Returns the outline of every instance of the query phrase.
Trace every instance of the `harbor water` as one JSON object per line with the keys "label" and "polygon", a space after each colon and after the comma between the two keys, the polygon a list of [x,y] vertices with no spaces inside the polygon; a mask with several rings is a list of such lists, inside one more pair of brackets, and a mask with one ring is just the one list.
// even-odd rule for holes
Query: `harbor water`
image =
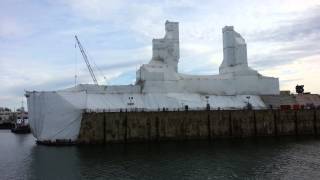
{"label": "harbor water", "polygon": [[57,147],[40,146],[35,144],[35,139],[31,134],[23,135],[14,134],[7,130],[0,130],[0,179],[257,179],[320,179],[320,140],[313,137],[283,137],[277,138],[271,137],[239,139],[224,139],[209,141],[191,141],[148,143],[114,144],[102,146],[79,146]]}

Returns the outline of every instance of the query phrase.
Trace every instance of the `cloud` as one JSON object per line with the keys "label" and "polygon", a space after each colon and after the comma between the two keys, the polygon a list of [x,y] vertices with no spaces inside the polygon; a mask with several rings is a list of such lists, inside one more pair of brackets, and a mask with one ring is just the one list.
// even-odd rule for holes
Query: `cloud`
{"label": "cloud", "polygon": [[[316,67],[315,55],[319,54],[319,25],[317,21],[320,17],[318,1],[303,1],[288,0],[280,1],[257,1],[245,0],[240,2],[236,0],[224,1],[194,1],[190,0],[140,1],[112,0],[108,1],[100,0],[90,0],[26,1],[4,0],[0,2],[0,84],[2,84],[0,99],[4,99],[12,105],[19,104],[24,89],[34,90],[54,90],[74,85],[74,75],[77,70],[79,83],[88,83],[92,81],[78,49],[74,49],[74,35],[78,34],[81,41],[86,49],[100,83],[105,83],[102,74],[106,75],[107,83],[120,84],[132,83],[135,78],[135,72],[139,65],[146,63],[151,59],[152,48],[151,44],[152,38],[160,38],[164,36],[164,20],[180,21],[180,45],[181,49],[179,67],[180,72],[196,74],[216,74],[222,59],[222,39],[221,28],[226,25],[234,25],[236,30],[247,40],[248,46],[249,64],[269,76],[279,76],[283,88],[289,87],[303,76],[302,81],[309,82],[305,77],[311,77],[310,72],[316,73],[316,69],[308,71],[309,66],[298,64],[311,63]],[[317,86],[310,83],[308,86],[315,90]],[[76,60],[78,68],[74,69]],[[94,64],[98,66],[102,73],[96,68]]]}
{"label": "cloud", "polygon": [[[320,26],[317,19],[320,19],[320,6],[316,6],[316,7],[310,10],[306,11],[303,16],[280,23],[276,28],[272,29],[267,29],[249,36],[249,41],[253,42],[249,46],[249,59],[251,64],[258,69],[265,69],[272,68],[288,64],[291,64],[300,59],[303,58],[315,55],[320,53],[320,46],[318,42],[320,41]],[[253,49],[250,48],[256,46],[256,52],[251,53]],[[262,49],[257,48],[258,47]]]}
{"label": "cloud", "polygon": [[295,93],[294,87],[298,84],[304,84],[305,86],[305,90],[309,92],[316,93],[320,93],[320,84],[318,83],[315,75],[320,73],[319,72],[320,66],[319,61],[320,55],[318,54],[319,55],[315,55],[302,58],[296,59],[293,63],[280,65],[276,68],[269,68],[262,71],[261,72],[261,73],[268,74],[272,74],[276,77],[279,77],[280,81],[280,86],[282,90],[290,90]]}
{"label": "cloud", "polygon": [[279,24],[277,28],[273,29],[269,29],[264,31],[259,32],[255,32],[255,34],[253,38],[253,40],[259,41],[263,41],[267,42],[269,41],[284,42],[288,42],[306,40],[311,40],[320,39],[319,31],[320,29],[320,24],[318,23],[320,18],[320,5],[309,10],[302,16],[295,18],[297,19],[283,21]]}
{"label": "cloud", "polygon": [[124,8],[124,1],[120,0],[110,0],[106,1],[102,0],[89,0],[91,1],[85,0],[68,0],[66,1],[60,1],[60,3],[69,7],[70,7],[73,13],[78,16],[89,19],[89,20],[98,21],[105,20],[103,21],[111,20],[115,18],[120,14],[115,13],[118,12]]}
{"label": "cloud", "polygon": [[99,67],[101,70],[106,71],[110,70],[125,69],[129,68],[131,69],[133,67],[137,67],[137,65],[141,65],[141,60],[134,60],[130,61],[127,61],[113,64],[103,65]]}
{"label": "cloud", "polygon": [[256,55],[255,56],[251,56],[251,59],[254,59],[254,61],[249,63],[251,64],[258,69],[264,69],[273,68],[277,67],[281,65],[291,64],[298,59],[314,55],[320,53],[320,49],[316,43],[312,43],[311,45],[306,44],[294,45],[290,47],[280,48],[269,53]]}
{"label": "cloud", "polygon": [[11,39],[24,37],[31,34],[32,32],[32,30],[26,25],[20,22],[16,19],[12,17],[0,17],[0,39]]}

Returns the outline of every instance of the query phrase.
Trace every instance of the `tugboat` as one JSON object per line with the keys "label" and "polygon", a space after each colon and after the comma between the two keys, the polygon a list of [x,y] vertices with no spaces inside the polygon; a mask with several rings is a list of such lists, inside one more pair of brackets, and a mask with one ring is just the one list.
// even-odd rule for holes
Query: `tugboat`
{"label": "tugboat", "polygon": [[14,126],[11,130],[11,132],[19,134],[26,134],[31,132],[28,120],[28,113],[24,111],[24,107],[22,106],[17,112],[16,119],[16,123],[15,121]]}

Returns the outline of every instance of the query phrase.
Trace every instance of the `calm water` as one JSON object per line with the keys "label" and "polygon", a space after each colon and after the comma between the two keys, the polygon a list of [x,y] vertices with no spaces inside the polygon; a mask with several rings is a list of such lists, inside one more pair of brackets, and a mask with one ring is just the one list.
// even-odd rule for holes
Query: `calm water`
{"label": "calm water", "polygon": [[320,141],[311,137],[307,138],[271,138],[227,140],[191,142],[167,142],[159,144],[154,143],[134,144],[125,145],[117,144],[105,146],[57,147],[53,147],[39,146],[35,144],[35,140],[32,135],[16,135],[6,130],[0,130],[0,179],[257,179],[320,179]]}

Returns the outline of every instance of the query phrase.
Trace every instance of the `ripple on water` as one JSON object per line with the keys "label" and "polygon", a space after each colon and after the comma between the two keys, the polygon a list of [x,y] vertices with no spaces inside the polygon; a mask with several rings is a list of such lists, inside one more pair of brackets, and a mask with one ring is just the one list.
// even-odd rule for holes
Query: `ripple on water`
{"label": "ripple on water", "polygon": [[37,146],[32,135],[19,135],[13,134],[9,131],[0,130],[0,137],[1,146],[0,151],[0,169],[1,179],[242,179],[246,178],[251,179],[319,179],[320,175],[320,141],[311,137],[297,139],[293,137],[280,138],[236,139],[208,141],[193,141],[153,143],[115,144],[104,146],[89,146],[55,147]]}

